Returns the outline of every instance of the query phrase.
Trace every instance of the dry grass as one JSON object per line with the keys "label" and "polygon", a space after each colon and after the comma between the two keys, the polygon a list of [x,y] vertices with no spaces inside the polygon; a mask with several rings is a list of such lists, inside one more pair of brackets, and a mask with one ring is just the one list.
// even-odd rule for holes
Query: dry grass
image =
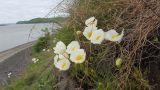
{"label": "dry grass", "polygon": [[[77,38],[81,43],[83,48],[85,48],[88,54],[86,59],[88,60],[84,66],[88,67],[88,72],[93,69],[97,76],[87,76],[85,72],[81,75],[84,77],[79,76],[75,78],[78,78],[78,83],[84,83],[83,85],[78,87],[82,87],[85,85],[85,81],[90,84],[87,88],[94,86],[96,79],[98,84],[100,77],[105,78],[110,78],[108,82],[110,82],[109,87],[113,90],[118,89],[122,90],[126,89],[140,89],[138,90],[155,88],[151,86],[151,81],[149,81],[149,72],[145,77],[145,71],[150,67],[145,62],[150,63],[151,59],[158,63],[159,63],[160,55],[159,57],[160,51],[159,42],[155,43],[154,39],[160,37],[160,0],[72,0],[72,5],[68,7],[68,9],[70,16],[69,26],[73,27],[74,31],[79,30],[83,31],[85,24],[84,25],[85,20],[91,16],[95,16],[98,20],[98,27],[103,29],[105,32],[109,29],[113,28],[119,31],[123,29],[125,30],[125,36],[123,40],[120,44],[117,44],[106,41],[100,46],[95,45],[91,45],[88,41],[84,40],[83,36]],[[117,70],[114,64],[114,60],[118,57],[123,58],[124,62],[121,68]],[[135,85],[130,84],[133,82]],[[92,73],[88,75],[93,75]],[[160,86],[154,87],[156,88]]]}

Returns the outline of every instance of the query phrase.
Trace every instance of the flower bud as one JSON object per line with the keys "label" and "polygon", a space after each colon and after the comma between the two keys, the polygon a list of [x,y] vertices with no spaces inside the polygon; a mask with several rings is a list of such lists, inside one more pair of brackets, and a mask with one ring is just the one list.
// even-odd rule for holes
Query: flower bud
{"label": "flower bud", "polygon": [[44,51],[46,51],[46,49],[41,50]]}
{"label": "flower bud", "polygon": [[116,61],[116,66],[119,67],[122,65],[123,61],[121,58],[117,58]]}
{"label": "flower bud", "polygon": [[77,35],[81,35],[83,33],[81,31],[77,31],[76,33]]}
{"label": "flower bud", "polygon": [[48,49],[47,52],[50,52],[50,49]]}

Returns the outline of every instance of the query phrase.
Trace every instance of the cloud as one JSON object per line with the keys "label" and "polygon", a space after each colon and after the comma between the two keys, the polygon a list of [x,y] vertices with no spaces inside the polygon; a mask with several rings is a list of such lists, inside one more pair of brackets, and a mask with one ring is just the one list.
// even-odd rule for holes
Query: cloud
{"label": "cloud", "polygon": [[46,15],[51,9],[52,8],[56,6],[61,0],[0,0],[1,3],[0,8],[0,23],[14,23],[21,20],[27,20],[37,17],[42,17]]}

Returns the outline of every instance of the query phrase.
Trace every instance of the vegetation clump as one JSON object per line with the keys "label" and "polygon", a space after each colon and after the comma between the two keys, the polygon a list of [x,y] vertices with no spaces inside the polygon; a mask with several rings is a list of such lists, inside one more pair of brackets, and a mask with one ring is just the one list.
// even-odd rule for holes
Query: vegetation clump
{"label": "vegetation clump", "polygon": [[[152,75],[152,73],[159,72],[156,65],[158,65],[160,56],[159,58],[160,51],[158,45],[160,45],[159,38],[160,30],[159,32],[160,21],[160,17],[159,12],[160,8],[159,6],[160,0],[152,0],[148,1],[142,0],[100,0],[102,1],[96,0],[73,0],[71,6],[68,6],[68,10],[70,14],[68,25],[74,29],[73,31],[76,33],[78,31],[85,31],[85,26],[87,26],[85,22],[87,18],[94,16],[98,20],[97,27],[102,29],[106,32],[112,29],[116,29],[116,32],[120,32],[124,29],[124,36],[123,40],[119,43],[114,43],[110,41],[104,41],[99,45],[95,45],[90,43],[90,36],[86,39],[83,35],[79,36],[76,36],[78,34],[74,34],[76,39],[74,39],[79,41],[82,48],[84,48],[87,53],[86,61],[82,64],[78,65],[74,65],[68,72],[68,76],[64,78],[69,78],[75,83],[74,88],[89,90],[88,89],[112,90],[120,90],[129,89],[138,90],[155,89],[159,88],[159,77]],[[123,61],[123,64],[120,61],[121,67],[117,67],[116,64],[117,64],[116,60],[119,56]],[[60,84],[64,80],[58,80]],[[155,82],[152,81],[151,78],[155,80]],[[89,32],[86,30],[87,33],[91,33]],[[58,86],[61,87],[62,85]],[[155,41],[156,38],[156,43]]]}
{"label": "vegetation clump", "polygon": [[37,51],[37,53],[41,51],[46,48],[47,49],[50,45],[49,46],[50,42],[50,34],[48,33],[46,33],[44,37],[40,37],[34,46],[33,47],[35,48],[33,48],[36,53]]}
{"label": "vegetation clump", "polygon": [[[155,73],[160,73],[159,67],[160,59],[160,21],[160,1],[158,0],[100,0],[70,0],[70,4],[67,8],[70,15],[68,19],[67,24],[57,31],[49,41],[55,41],[49,47],[55,47],[53,51],[49,52],[40,52],[34,56],[40,57],[40,63],[45,63],[46,67],[47,68],[42,68],[43,64],[39,66],[35,64],[33,67],[42,67],[32,71],[37,70],[35,75],[40,74],[40,76],[35,77],[34,75],[31,77],[33,81],[29,82],[30,78],[27,79],[26,80],[28,85],[27,90],[31,86],[35,87],[33,90],[39,89],[48,90],[56,89],[61,90],[95,90],[149,90],[151,89],[156,90],[160,88],[160,77]],[[81,55],[78,54],[78,50],[72,53],[71,49],[67,50],[67,48],[75,47],[79,49],[81,48],[85,54],[85,58],[82,59]],[[77,60],[82,60],[82,63],[77,63]],[[79,43],[71,45],[74,41]],[[46,61],[50,59],[50,60],[46,65]],[[75,52],[77,55],[77,57],[75,57]],[[45,61],[41,60],[41,59],[47,60]],[[69,63],[71,62],[76,64]],[[73,58],[70,57],[73,56]]]}

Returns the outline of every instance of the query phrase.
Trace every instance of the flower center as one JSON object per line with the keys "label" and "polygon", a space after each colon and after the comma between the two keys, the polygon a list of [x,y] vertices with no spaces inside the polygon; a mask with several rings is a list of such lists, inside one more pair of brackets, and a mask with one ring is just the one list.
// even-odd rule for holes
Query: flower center
{"label": "flower center", "polygon": [[120,35],[116,34],[118,35],[112,35],[112,39],[114,39],[118,37]]}
{"label": "flower center", "polygon": [[82,55],[78,55],[77,57],[76,55],[76,60],[78,61],[82,59],[84,57]]}
{"label": "flower center", "polygon": [[88,32],[87,36],[90,38],[92,34],[92,32]]}
{"label": "flower center", "polygon": [[96,38],[97,42],[101,37],[102,36],[97,36]]}
{"label": "flower center", "polygon": [[66,65],[66,63],[63,63],[61,66],[61,68],[64,68]]}

